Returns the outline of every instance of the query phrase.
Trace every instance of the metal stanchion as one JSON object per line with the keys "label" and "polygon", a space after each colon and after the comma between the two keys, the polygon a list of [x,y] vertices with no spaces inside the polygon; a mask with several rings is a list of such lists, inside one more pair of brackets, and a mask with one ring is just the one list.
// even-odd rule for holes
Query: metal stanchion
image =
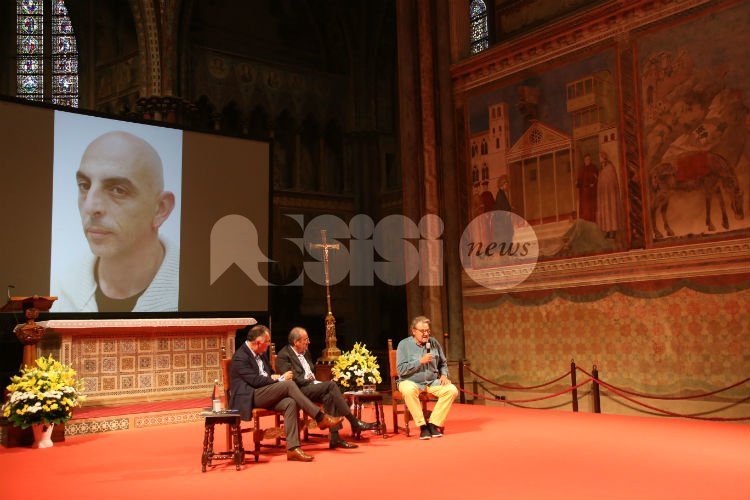
{"label": "metal stanchion", "polygon": [[574,360],[571,360],[570,368],[571,378],[571,385],[574,389],[572,391],[572,404],[573,412],[578,412],[578,395],[577,388],[575,388],[576,384],[576,366]]}
{"label": "metal stanchion", "polygon": [[594,413],[601,413],[600,392],[600,387],[598,382],[599,378],[598,370],[596,365],[593,366],[592,374],[595,380],[593,380],[593,386],[594,408]]}
{"label": "metal stanchion", "polygon": [[459,398],[460,398],[460,403],[464,404],[466,401],[465,393],[463,392],[464,388],[464,360],[458,360],[459,380],[459,386],[461,390]]}

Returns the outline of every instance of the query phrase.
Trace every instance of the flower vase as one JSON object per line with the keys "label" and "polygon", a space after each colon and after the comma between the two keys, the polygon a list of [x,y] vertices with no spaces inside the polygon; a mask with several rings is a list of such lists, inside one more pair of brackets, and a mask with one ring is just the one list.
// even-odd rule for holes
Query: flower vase
{"label": "flower vase", "polygon": [[54,427],[54,423],[45,423],[41,424],[32,424],[32,429],[34,437],[34,441],[33,448],[38,448],[40,449],[53,447],[52,434]]}

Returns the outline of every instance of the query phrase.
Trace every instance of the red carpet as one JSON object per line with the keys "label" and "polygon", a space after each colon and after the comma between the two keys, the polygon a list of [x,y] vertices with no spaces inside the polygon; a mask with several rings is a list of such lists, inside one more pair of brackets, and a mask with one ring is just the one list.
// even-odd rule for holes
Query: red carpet
{"label": "red carpet", "polygon": [[[477,406],[456,405],[451,413],[446,437],[425,441],[400,435],[388,439],[372,436],[357,449],[330,451],[320,439],[303,447],[317,458],[313,463],[288,463],[283,452],[262,456],[260,463],[248,462],[240,472],[225,461],[201,474],[200,466],[203,426],[195,423],[69,438],[50,449],[0,448],[0,470],[2,474],[2,498],[8,500],[52,495],[79,499],[126,498],[233,498],[237,497],[292,498],[295,486],[305,498],[399,499],[404,498],[447,499],[655,499],[746,500],[750,498],[750,426],[734,424]],[[216,448],[223,446],[223,432],[217,432]],[[372,419],[371,409],[367,408],[365,418]],[[40,480],[46,485],[39,491]]]}

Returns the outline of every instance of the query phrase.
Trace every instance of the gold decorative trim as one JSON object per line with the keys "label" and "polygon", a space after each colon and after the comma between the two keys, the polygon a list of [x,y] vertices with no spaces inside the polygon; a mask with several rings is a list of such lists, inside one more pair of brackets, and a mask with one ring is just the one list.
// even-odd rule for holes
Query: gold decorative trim
{"label": "gold decorative trim", "polygon": [[626,40],[630,31],[635,30],[695,7],[710,3],[711,0],[640,0],[627,2],[619,2],[619,10],[612,11],[612,6],[606,6],[591,12],[589,21],[581,21],[581,17],[577,18],[574,26],[569,19],[544,29],[544,33],[535,32],[503,44],[496,45],[474,57],[455,65],[451,69],[455,92],[460,93],[484,86],[502,78],[581,49],[592,46],[609,39],[616,40]]}
{"label": "gold decorative trim", "polygon": [[497,295],[498,291],[515,292],[657,280],[747,273],[750,269],[750,237],[737,240],[691,244],[677,247],[659,248],[543,262],[538,263],[529,277],[521,284],[511,287],[502,287],[503,283],[516,283],[518,274],[529,267],[523,265],[496,267],[471,271],[478,279],[492,288],[481,287],[464,272],[463,277],[463,287],[465,296]]}
{"label": "gold decorative trim", "polygon": [[256,324],[256,319],[246,317],[244,318],[173,318],[151,319],[115,319],[97,320],[93,319],[71,320],[50,320],[37,323],[43,326],[64,333],[66,329],[79,329],[83,328],[90,330],[89,334],[96,334],[98,329],[137,328],[149,327],[158,328],[185,327],[227,327],[226,330],[243,327]]}
{"label": "gold decorative trim", "polygon": [[273,203],[276,207],[286,209],[303,209],[326,210],[337,210],[343,212],[351,212],[354,208],[354,200],[350,197],[334,197],[327,195],[323,195],[319,198],[313,197],[308,193],[302,193],[298,196],[291,195],[288,191],[283,195],[274,194],[273,199]]}

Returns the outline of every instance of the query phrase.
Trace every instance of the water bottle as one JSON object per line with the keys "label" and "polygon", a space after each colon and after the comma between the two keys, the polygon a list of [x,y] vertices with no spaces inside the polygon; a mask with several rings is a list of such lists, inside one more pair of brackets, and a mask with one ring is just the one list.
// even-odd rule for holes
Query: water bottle
{"label": "water bottle", "polygon": [[219,382],[217,378],[214,382],[214,385],[212,393],[212,412],[219,412],[222,410],[222,406],[221,399],[217,397],[217,390]]}

